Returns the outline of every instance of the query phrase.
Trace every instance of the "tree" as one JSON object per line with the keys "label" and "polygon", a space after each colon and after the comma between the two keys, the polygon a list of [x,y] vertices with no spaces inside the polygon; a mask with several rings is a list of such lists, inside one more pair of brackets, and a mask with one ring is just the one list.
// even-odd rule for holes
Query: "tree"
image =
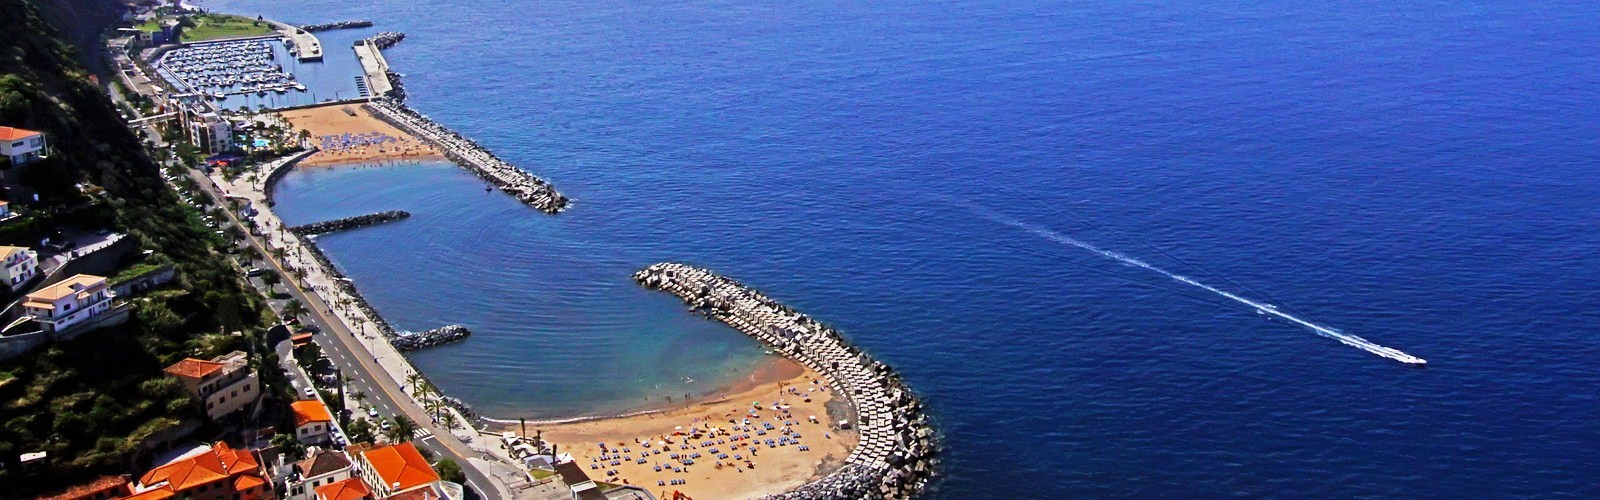
{"label": "tree", "polygon": [[458,428],[458,421],[454,412],[444,412],[441,416],[441,421],[447,429],[453,430]]}
{"label": "tree", "polygon": [[297,299],[291,299],[286,302],[283,311],[285,315],[292,318],[296,318],[309,312],[307,308]]}
{"label": "tree", "polygon": [[290,457],[296,460],[300,459],[304,457],[305,447],[292,433],[280,433],[275,435],[271,440],[271,444],[280,448],[286,456]]}
{"label": "tree", "polygon": [[464,472],[459,465],[450,459],[442,459],[433,466],[435,470],[444,481],[460,484],[465,482],[466,478]]}
{"label": "tree", "polygon": [[396,415],[392,420],[392,425],[384,431],[384,435],[387,440],[392,443],[398,443],[410,441],[418,427],[415,423],[408,418],[402,415]]}
{"label": "tree", "polygon": [[358,418],[353,421],[347,429],[349,433],[348,438],[353,443],[366,443],[370,444],[375,442],[374,427],[366,418]]}

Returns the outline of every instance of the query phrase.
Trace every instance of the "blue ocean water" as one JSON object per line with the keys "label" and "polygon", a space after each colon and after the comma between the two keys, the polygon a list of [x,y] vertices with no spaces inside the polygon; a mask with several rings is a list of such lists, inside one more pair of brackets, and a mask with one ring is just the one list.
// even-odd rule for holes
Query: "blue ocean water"
{"label": "blue ocean water", "polygon": [[[413,106],[554,182],[578,201],[566,215],[545,217],[492,193],[461,171],[438,165],[300,172],[283,184],[279,206],[292,221],[400,207],[418,214],[406,222],[321,239],[387,316],[409,329],[456,321],[482,332],[466,343],[417,355],[417,361],[444,389],[500,416],[563,416],[629,407],[660,391],[686,392],[757,361],[754,344],[626,282],[628,272],[658,260],[687,260],[736,277],[831,324],[901,372],[931,405],[950,447],[935,497],[1293,495],[1314,497],[1600,495],[1600,427],[1592,424],[1600,383],[1600,108],[1600,5],[1592,2],[948,2],[524,2],[364,2],[214,0],[202,6],[305,23],[367,18],[411,36],[386,55],[405,78]],[[1141,268],[1122,264],[1005,223],[1029,224],[1124,254],[1429,360],[1425,370],[1401,366]]]}

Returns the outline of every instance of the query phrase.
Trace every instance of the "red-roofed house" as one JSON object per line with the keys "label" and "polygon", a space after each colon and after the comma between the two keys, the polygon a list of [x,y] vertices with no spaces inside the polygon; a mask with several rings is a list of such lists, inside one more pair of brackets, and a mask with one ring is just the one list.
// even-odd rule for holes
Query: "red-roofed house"
{"label": "red-roofed house", "polygon": [[[26,247],[10,246],[0,246],[0,285],[13,292],[25,286],[37,273],[38,266],[37,252]],[[0,205],[6,202],[0,201]]]}
{"label": "red-roofed house", "polygon": [[382,446],[357,452],[356,464],[361,476],[373,489],[378,498],[387,498],[394,495],[424,488],[437,491],[442,483],[441,478],[421,455],[412,443],[407,442],[394,445]]}
{"label": "red-roofed house", "polygon": [[374,500],[371,491],[361,479],[354,477],[316,488],[315,493],[317,500]]}
{"label": "red-roofed house", "polygon": [[179,379],[184,385],[188,392],[204,402],[208,416],[215,420],[246,407],[256,401],[260,391],[260,384],[256,374],[249,366],[247,356],[243,351],[235,351],[210,360],[187,358],[166,368],[165,372]]}
{"label": "red-roofed house", "polygon": [[285,500],[315,500],[324,487],[355,477],[355,469],[348,455],[343,451],[332,449],[324,449],[294,465],[294,471],[284,482]]}
{"label": "red-roofed house", "polygon": [[328,442],[330,438],[329,432],[332,428],[332,416],[328,409],[319,400],[299,400],[290,404],[295,420],[295,435],[300,442],[307,444],[320,444]]}
{"label": "red-roofed house", "polygon": [[22,165],[44,157],[47,153],[47,143],[42,132],[6,126],[0,126],[0,157],[3,157],[13,165]]}
{"label": "red-roofed house", "polygon": [[223,442],[217,442],[207,451],[154,468],[141,476],[131,498],[142,500],[159,500],[164,498],[179,497],[189,500],[259,500],[275,498],[258,462],[248,450],[234,450]]}

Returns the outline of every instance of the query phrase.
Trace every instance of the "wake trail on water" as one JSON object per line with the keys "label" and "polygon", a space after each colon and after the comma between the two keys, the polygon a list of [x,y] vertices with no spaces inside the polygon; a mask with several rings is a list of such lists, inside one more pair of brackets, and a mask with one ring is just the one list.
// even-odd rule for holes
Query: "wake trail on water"
{"label": "wake trail on water", "polygon": [[1043,227],[1010,219],[990,210],[968,206],[981,216],[994,222],[1020,229],[1049,240],[1085,250],[1107,258],[1163,275],[1171,279],[1200,289],[1247,306],[1263,314],[1277,317],[1306,328],[1317,334],[1382,357],[1413,365],[1425,365],[1425,360],[1396,349],[1380,345],[1355,335],[1344,333],[1332,328],[1314,323],[1281,311],[1276,306],[1252,300],[1206,284],[1191,278],[1171,272],[1134,257],[1102,248]]}

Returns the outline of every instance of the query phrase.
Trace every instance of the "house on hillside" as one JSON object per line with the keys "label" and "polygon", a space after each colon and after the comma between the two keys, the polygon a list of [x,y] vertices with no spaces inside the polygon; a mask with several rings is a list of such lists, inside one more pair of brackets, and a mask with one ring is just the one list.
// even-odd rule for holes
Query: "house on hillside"
{"label": "house on hillside", "polygon": [[190,394],[204,402],[207,415],[215,421],[247,407],[256,401],[261,391],[258,376],[250,367],[246,353],[238,350],[209,360],[186,358],[166,368],[165,372],[179,379]]}
{"label": "house on hillside", "polygon": [[0,126],[0,154],[6,161],[0,163],[0,168],[8,168],[12,166],[20,166],[47,157],[48,153],[48,145],[45,136],[42,132],[6,126]]}
{"label": "house on hillside", "polygon": [[236,450],[219,441],[208,449],[152,469],[141,476],[130,499],[143,500],[164,500],[170,498],[190,500],[264,500],[275,498],[257,458],[247,450]]}
{"label": "house on hillside", "polygon": [[10,246],[0,246],[0,285],[11,292],[15,292],[21,289],[37,275],[38,265],[37,252],[26,247]]}
{"label": "house on hillside", "polygon": [[290,405],[295,419],[295,436],[302,444],[327,444],[330,440],[330,432],[333,420],[330,412],[319,400],[297,400]]}
{"label": "house on hillside", "polygon": [[116,294],[108,288],[106,277],[79,274],[28,295],[24,307],[26,314],[37,322],[43,331],[55,333],[98,316],[109,310]]}
{"label": "house on hillside", "polygon": [[374,497],[382,499],[420,497],[430,497],[436,499],[450,499],[439,475],[410,442],[381,446],[368,449],[358,449],[354,456],[359,476],[373,489]]}
{"label": "house on hillside", "polygon": [[321,488],[355,478],[355,469],[347,454],[341,450],[326,449],[319,451],[294,465],[294,471],[286,481],[284,500],[314,500]]}

